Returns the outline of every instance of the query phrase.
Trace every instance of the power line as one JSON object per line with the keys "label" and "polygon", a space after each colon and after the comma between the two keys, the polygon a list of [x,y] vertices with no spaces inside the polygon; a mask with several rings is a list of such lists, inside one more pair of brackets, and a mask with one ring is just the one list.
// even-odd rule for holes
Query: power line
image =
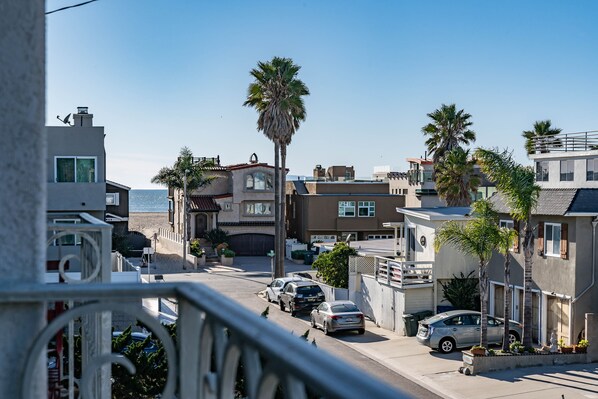
{"label": "power line", "polygon": [[98,0],[90,0],[85,2],[69,6],[64,7],[54,10],[44,13],[47,15],[60,11],[81,6],[97,1]]}

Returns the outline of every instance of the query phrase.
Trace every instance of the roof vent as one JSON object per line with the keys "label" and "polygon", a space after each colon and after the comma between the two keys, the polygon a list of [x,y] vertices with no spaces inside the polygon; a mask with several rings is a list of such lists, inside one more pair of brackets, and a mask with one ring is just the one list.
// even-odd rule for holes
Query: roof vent
{"label": "roof vent", "polygon": [[80,114],[88,114],[88,107],[84,106],[80,106],[78,107],[77,108],[77,113]]}

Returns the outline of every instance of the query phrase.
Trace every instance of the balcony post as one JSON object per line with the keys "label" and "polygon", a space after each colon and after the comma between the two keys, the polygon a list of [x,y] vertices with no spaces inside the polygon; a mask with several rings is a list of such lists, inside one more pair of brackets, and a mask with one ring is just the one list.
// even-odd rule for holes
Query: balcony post
{"label": "balcony post", "polygon": [[[3,91],[0,97],[0,180],[0,270],[3,285],[9,286],[14,283],[43,283],[45,267],[46,211],[46,137],[44,133],[45,91],[45,2],[40,0],[2,2],[0,9],[0,37],[7,39],[0,41],[0,86]],[[3,337],[0,341],[0,398],[19,398],[22,375],[28,349],[45,322],[45,308],[41,303],[29,304],[5,304],[0,306],[0,325]],[[33,390],[35,398],[46,397],[46,378],[45,355],[41,355],[34,369],[25,371],[35,376]]]}

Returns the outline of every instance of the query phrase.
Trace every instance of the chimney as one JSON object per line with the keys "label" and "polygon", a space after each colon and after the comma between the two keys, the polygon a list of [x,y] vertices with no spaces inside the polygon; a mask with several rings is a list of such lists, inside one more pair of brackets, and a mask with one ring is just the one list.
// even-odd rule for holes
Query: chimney
{"label": "chimney", "polygon": [[88,111],[88,107],[84,106],[80,106],[78,107],[77,108],[77,113],[73,115],[74,121],[74,125],[72,126],[81,127],[92,127],[93,125],[92,121],[93,117],[93,114],[89,114]]}

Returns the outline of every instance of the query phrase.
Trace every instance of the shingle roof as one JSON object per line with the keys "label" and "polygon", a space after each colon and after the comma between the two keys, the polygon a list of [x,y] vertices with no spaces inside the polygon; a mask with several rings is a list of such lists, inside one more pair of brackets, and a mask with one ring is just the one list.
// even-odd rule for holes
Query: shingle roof
{"label": "shingle roof", "polygon": [[[571,204],[579,189],[542,189],[539,194],[538,203],[536,208],[533,212],[534,215],[563,215],[569,211]],[[510,211],[505,199],[500,192],[496,192],[490,199],[498,213],[509,213]]]}
{"label": "shingle roof", "polygon": [[211,212],[220,212],[220,207],[214,200],[213,196],[190,196],[189,199],[190,211]]}
{"label": "shingle roof", "polygon": [[573,213],[598,213],[598,189],[579,189],[571,205],[568,210],[568,212]]}

